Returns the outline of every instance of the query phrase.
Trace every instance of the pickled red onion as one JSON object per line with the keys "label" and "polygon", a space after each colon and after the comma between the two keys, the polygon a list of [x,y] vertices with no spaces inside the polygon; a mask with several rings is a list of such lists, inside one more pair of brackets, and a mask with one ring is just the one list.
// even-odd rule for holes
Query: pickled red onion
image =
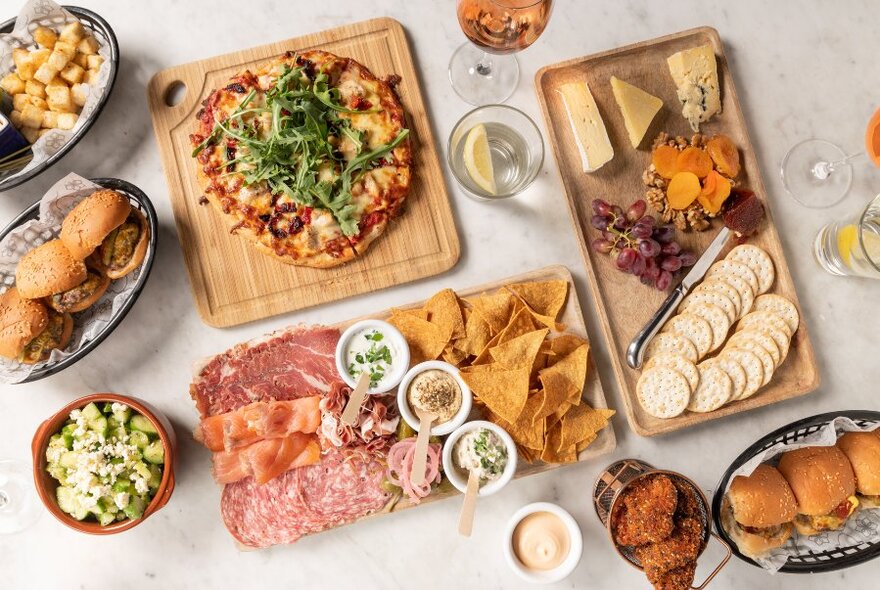
{"label": "pickled red onion", "polygon": [[386,478],[392,484],[401,488],[406,495],[413,503],[418,504],[420,500],[430,494],[432,484],[440,482],[441,445],[437,443],[428,444],[425,481],[421,485],[415,486],[410,479],[414,457],[416,438],[412,437],[398,442],[392,446],[387,455],[388,468],[386,472]]}

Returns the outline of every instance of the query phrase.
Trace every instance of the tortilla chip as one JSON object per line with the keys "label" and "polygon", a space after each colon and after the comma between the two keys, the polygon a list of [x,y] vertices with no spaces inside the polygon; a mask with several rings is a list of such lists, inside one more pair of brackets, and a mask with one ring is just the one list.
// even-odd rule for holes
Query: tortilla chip
{"label": "tortilla chip", "polygon": [[540,372],[542,376],[546,373],[551,372],[555,372],[564,376],[581,392],[584,386],[588,364],[589,344],[585,343],[555,362],[552,366]]}
{"label": "tortilla chip", "polygon": [[570,446],[575,445],[595,434],[608,425],[608,419],[614,414],[614,410],[602,409],[597,410],[592,408],[587,404],[582,404],[571,408],[561,419],[561,438],[557,450],[561,450]]}
{"label": "tortilla chip", "polygon": [[[582,345],[587,344],[587,341],[580,337],[572,334],[563,334],[548,341],[550,349],[557,358],[556,360],[559,360],[569,354]],[[553,360],[549,364],[553,365]]]}
{"label": "tortilla chip", "polygon": [[576,446],[572,445],[559,451],[556,455],[554,462],[562,464],[569,463],[573,463],[578,461]]}
{"label": "tortilla chip", "polygon": [[579,454],[589,446],[597,437],[597,433],[594,433],[580,442],[575,445],[576,451]]}
{"label": "tortilla chip", "polygon": [[534,422],[534,417],[542,402],[542,396],[536,391],[531,391],[517,421],[513,423],[505,422],[502,425],[519,445],[527,447],[531,449],[539,450],[543,449],[544,443],[544,425],[543,421]]}
{"label": "tortilla chip", "polygon": [[507,368],[529,367],[530,373],[541,346],[549,330],[544,329],[534,331],[504,342],[499,339],[499,344],[488,349],[494,360]]}
{"label": "tortilla chip", "polygon": [[451,345],[447,345],[442,356],[445,361],[457,367],[470,356],[465,352]]}
{"label": "tortilla chip", "polygon": [[491,411],[510,423],[516,422],[526,403],[529,391],[529,369],[504,369],[495,362],[490,369],[473,372],[462,372],[461,377],[472,391]]}
{"label": "tortilla chip", "polygon": [[411,315],[419,318],[424,320],[428,320],[429,314],[425,308],[421,307],[420,308],[402,309],[392,309],[392,316],[400,314]]}
{"label": "tortilla chip", "polygon": [[441,328],[442,333],[450,333],[452,338],[456,339],[465,337],[466,333],[464,320],[459,300],[454,291],[450,289],[445,289],[433,295],[426,303],[424,307],[429,313],[429,321]]}
{"label": "tortilla chip", "polygon": [[559,463],[557,450],[562,436],[561,424],[558,423],[547,429],[545,437],[545,445],[541,455],[541,460],[547,463]]}
{"label": "tortilla chip", "polygon": [[518,444],[517,449],[519,454],[522,459],[528,463],[535,463],[537,459],[536,453],[532,450],[522,446]]}
{"label": "tortilla chip", "polygon": [[416,364],[425,361],[439,358],[447,344],[448,336],[441,333],[441,328],[413,314],[405,313],[394,313],[388,321],[398,329],[406,339],[410,350],[411,364]]}
{"label": "tortilla chip", "polygon": [[526,309],[521,309],[513,314],[505,327],[502,331],[500,335],[499,343],[503,343],[534,331],[540,327],[540,325],[536,325],[532,318],[531,313]]}
{"label": "tortilla chip", "polygon": [[489,325],[478,312],[469,312],[465,327],[466,334],[465,337],[455,341],[455,346],[470,355],[479,355],[486,347],[486,346],[492,338],[491,329]]}
{"label": "tortilla chip", "polygon": [[500,337],[500,332],[490,339],[485,346],[471,363],[472,366],[482,365],[493,362],[490,352],[491,348],[497,345]]}
{"label": "tortilla chip", "polygon": [[570,405],[567,400],[571,397],[573,391],[579,393],[564,376],[558,373],[550,371],[545,371],[541,373],[540,379],[543,386],[543,391],[542,404],[535,416],[534,420],[541,420],[555,413],[564,405],[566,411]]}
{"label": "tortilla chip", "polygon": [[503,291],[498,292],[490,295],[484,294],[474,301],[474,305],[475,311],[481,315],[491,328],[493,335],[501,332],[507,325],[511,316],[511,309],[514,299],[511,294]]}
{"label": "tortilla chip", "polygon": [[518,283],[505,287],[523,300],[536,314],[552,318],[551,321],[555,321],[565,304],[569,283],[565,280],[552,280],[550,281]]}

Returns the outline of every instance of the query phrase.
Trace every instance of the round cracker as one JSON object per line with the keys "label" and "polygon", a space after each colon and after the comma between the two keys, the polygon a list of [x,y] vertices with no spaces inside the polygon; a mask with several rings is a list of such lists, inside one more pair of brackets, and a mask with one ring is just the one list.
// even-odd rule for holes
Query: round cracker
{"label": "round cracker", "polygon": [[731,285],[737,291],[740,296],[741,302],[741,308],[738,317],[742,318],[751,311],[756,295],[750,284],[744,279],[739,276],[732,274],[716,274],[713,278],[718,278],[722,279]]}
{"label": "round cracker", "polygon": [[712,363],[701,363],[698,367],[700,374],[700,380],[698,388],[692,394],[687,409],[694,412],[704,413],[716,410],[725,404],[731,398],[733,387],[732,381],[727,373]]}
{"label": "round cracker", "polygon": [[790,341],[792,334],[791,328],[779,314],[772,311],[765,310],[761,311],[753,311],[747,314],[738,322],[736,331],[740,331],[746,328],[753,327],[765,327],[769,326],[783,332]]}
{"label": "round cracker", "polygon": [[[728,402],[738,399],[744,395],[747,387],[747,376],[742,365],[732,358],[724,355],[721,355],[705,362],[714,363],[717,367],[724,371],[730,378],[733,386],[731,396]],[[761,376],[758,384],[762,381],[763,377]],[[760,360],[755,357],[755,359],[759,364]]]}
{"label": "round cracker", "polygon": [[740,365],[746,376],[746,386],[743,392],[739,396],[730,398],[734,401],[745,399],[752,396],[763,386],[764,380],[764,373],[763,364],[760,358],[753,352],[748,350],[737,348],[724,349],[726,350],[716,359],[728,359]]}
{"label": "round cracker", "polygon": [[636,389],[638,399],[645,412],[657,418],[665,419],[674,417],[682,413],[689,403],[691,391],[687,379],[679,372],[666,366],[656,366],[651,369],[643,372],[638,381]]}
{"label": "round cracker", "polygon": [[692,293],[685,298],[679,308],[679,313],[687,312],[690,306],[699,303],[709,303],[720,307],[726,315],[730,324],[733,324],[737,318],[736,308],[733,302],[725,295],[717,291],[698,291]]}
{"label": "round cracker", "polygon": [[704,281],[695,289],[695,292],[703,291],[707,290],[712,291],[718,291],[727,297],[734,305],[736,314],[735,319],[741,318],[743,314],[742,309],[743,302],[738,290],[729,283],[724,276],[720,275]]}
{"label": "round cracker", "polygon": [[746,265],[740,262],[724,259],[713,264],[707,272],[706,279],[720,275],[729,275],[736,276],[746,281],[752,289],[754,295],[757,296],[759,292],[759,280],[755,273]]}
{"label": "round cracker", "polygon": [[650,359],[645,365],[644,370],[648,370],[656,366],[665,366],[673,369],[681,373],[687,380],[692,391],[696,389],[700,380],[700,374],[696,364],[695,364],[683,356],[672,353],[660,353]]}
{"label": "round cracker", "polygon": [[759,283],[758,294],[766,293],[772,285],[775,279],[775,268],[772,259],[768,253],[760,247],[749,244],[742,244],[732,249],[725,258],[728,260],[740,262],[748,266],[756,275]]}
{"label": "round cracker", "polygon": [[762,333],[771,338],[776,345],[780,353],[780,359],[777,363],[777,367],[786,359],[790,346],[790,339],[786,332],[772,325],[767,324],[762,326],[754,326],[744,329],[743,331],[751,329]]}
{"label": "round cracker", "polygon": [[799,314],[795,305],[786,298],[780,295],[772,294],[766,294],[756,298],[754,306],[754,311],[771,311],[777,314],[784,320],[791,330],[792,334],[796,333],[799,323]]}
{"label": "round cracker", "polygon": [[716,350],[723,344],[727,337],[731,324],[724,310],[716,305],[705,303],[695,303],[689,307],[687,314],[695,315],[705,320],[710,326],[713,335],[711,349],[709,350]]}
{"label": "round cracker", "polygon": [[703,357],[713,349],[714,337],[712,327],[705,319],[693,314],[686,313],[674,316],[665,324],[661,332],[669,332],[684,336],[692,342],[697,349],[699,359]]}
{"label": "round cracker", "polygon": [[698,362],[698,354],[695,345],[685,336],[675,333],[666,332],[657,334],[650,342],[646,349],[645,358],[649,359],[661,353],[670,353],[677,354],[684,357],[694,363]]}
{"label": "round cracker", "polygon": [[752,327],[735,333],[728,341],[728,346],[736,346],[736,343],[744,339],[751,339],[756,341],[769,352],[774,362],[774,366],[778,366],[781,362],[782,358],[782,353],[779,347],[771,336],[767,334],[764,328],[760,328]]}
{"label": "round cracker", "polygon": [[775,370],[776,365],[770,352],[759,343],[756,339],[740,337],[736,342],[726,344],[725,351],[729,348],[738,348],[750,351],[758,357],[762,365],[763,373],[762,386],[768,384]]}

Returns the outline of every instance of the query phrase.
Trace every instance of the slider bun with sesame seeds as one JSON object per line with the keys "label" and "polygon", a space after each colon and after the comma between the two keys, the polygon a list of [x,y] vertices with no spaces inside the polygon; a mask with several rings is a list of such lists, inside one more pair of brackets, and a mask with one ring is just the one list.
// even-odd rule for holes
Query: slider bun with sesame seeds
{"label": "slider bun with sesame seeds", "polygon": [[75,258],[61,240],[56,239],[48,242],[32,250],[22,257],[18,264],[16,271],[16,286],[21,296],[30,299],[42,298],[74,288],[86,280],[87,276],[87,270],[83,261]]}
{"label": "slider bun with sesame seeds", "polygon": [[38,301],[23,298],[14,286],[0,295],[0,356],[15,359],[21,354],[26,345],[30,342],[45,329],[48,323],[48,314],[45,306]]}
{"label": "slider bun with sesame seeds", "polygon": [[75,258],[83,260],[91,254],[104,240],[111,232],[125,222],[131,211],[131,203],[126,197],[112,190],[99,190],[79,202],[63,221],[60,237]]}

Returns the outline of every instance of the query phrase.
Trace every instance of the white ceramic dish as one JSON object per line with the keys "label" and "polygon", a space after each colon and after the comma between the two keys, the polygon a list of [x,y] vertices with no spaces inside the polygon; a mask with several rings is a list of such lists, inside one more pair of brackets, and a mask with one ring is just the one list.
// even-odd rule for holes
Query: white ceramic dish
{"label": "white ceramic dish", "polygon": [[508,462],[504,470],[499,478],[480,487],[478,494],[481,497],[489,496],[499,491],[513,479],[517,466],[517,451],[514,441],[504,429],[492,422],[479,420],[467,422],[460,426],[449,435],[443,445],[442,456],[444,473],[451,483],[462,493],[466,491],[468,475],[456,466],[453,459],[453,450],[457,441],[466,433],[481,428],[489,429],[498,435],[504,442],[507,449]]}
{"label": "white ceramic dish", "polygon": [[349,342],[353,336],[364,330],[373,329],[379,330],[392,341],[399,351],[399,358],[391,359],[394,370],[386,379],[375,388],[369,388],[368,393],[372,395],[381,395],[393,390],[400,382],[408,370],[410,362],[410,353],[407,341],[397,328],[382,320],[369,319],[356,322],[345,330],[338,341],[335,352],[335,359],[337,371],[348,386],[352,388],[356,387],[356,380],[348,373],[345,355]]}
{"label": "white ceramic dish", "polygon": [[453,377],[461,390],[461,406],[456,414],[447,422],[431,427],[431,434],[435,436],[447,435],[460,426],[467,420],[472,408],[472,393],[461,377],[458,369],[451,364],[441,361],[432,360],[424,362],[414,366],[405,374],[398,387],[397,402],[400,413],[405,422],[418,433],[420,421],[411,408],[406,399],[406,392],[412,380],[420,373],[433,369],[444,371]]}
{"label": "white ceramic dish", "polygon": [[[576,521],[566,510],[555,504],[544,502],[537,502],[522,507],[513,514],[508,523],[504,537],[504,551],[505,559],[510,567],[519,577],[528,582],[538,584],[547,584],[559,582],[569,576],[576,568],[581,558],[583,550],[583,540],[580,528]],[[565,560],[556,568],[549,570],[537,570],[527,569],[519,560],[514,552],[512,540],[514,531],[517,525],[526,517],[537,512],[549,512],[560,518],[568,530],[570,541],[570,550]]]}

